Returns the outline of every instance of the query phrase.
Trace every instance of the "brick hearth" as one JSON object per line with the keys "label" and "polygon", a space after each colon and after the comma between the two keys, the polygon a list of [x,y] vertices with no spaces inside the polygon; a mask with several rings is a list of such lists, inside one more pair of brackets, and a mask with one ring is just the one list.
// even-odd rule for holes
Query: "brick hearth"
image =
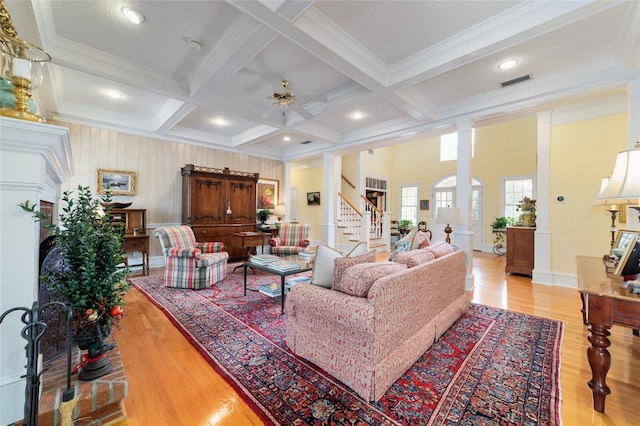
{"label": "brick hearth", "polygon": [[[123,401],[128,391],[128,384],[118,348],[116,347],[106,353],[113,367],[112,371],[107,375],[91,381],[79,381],[77,373],[72,376],[71,385],[75,390],[75,394],[79,399],[73,413],[74,424],[103,426],[121,421],[126,418]],[[60,425],[59,405],[62,400],[62,395],[66,388],[66,353],[48,362],[45,366],[46,370],[43,376],[43,383],[42,394],[39,407],[39,425]],[[72,368],[80,362],[81,352],[76,346],[72,352]]]}

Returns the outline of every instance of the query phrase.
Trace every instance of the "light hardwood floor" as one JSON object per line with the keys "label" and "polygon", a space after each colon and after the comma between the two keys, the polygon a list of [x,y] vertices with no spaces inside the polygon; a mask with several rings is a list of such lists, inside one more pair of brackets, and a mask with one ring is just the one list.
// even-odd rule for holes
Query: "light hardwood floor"
{"label": "light hardwood floor", "polygon": [[[125,405],[128,419],[124,424],[131,426],[220,425],[261,425],[261,421],[247,406],[238,395],[209,365],[163,314],[135,289],[127,295],[126,314],[115,333],[126,371],[129,387]],[[592,410],[591,392],[586,383],[591,376],[586,356],[587,341],[580,311],[581,305],[578,290],[530,283],[529,277],[504,275],[504,258],[486,253],[475,253],[474,258],[475,288],[473,302],[563,321],[564,333],[561,356],[562,419],[564,426],[585,425],[640,425],[637,405],[640,400],[640,338],[633,336],[631,330],[615,326],[611,332],[612,365],[607,377],[607,383],[613,392],[606,399],[605,415]],[[152,269],[152,274],[162,273],[162,269]]]}

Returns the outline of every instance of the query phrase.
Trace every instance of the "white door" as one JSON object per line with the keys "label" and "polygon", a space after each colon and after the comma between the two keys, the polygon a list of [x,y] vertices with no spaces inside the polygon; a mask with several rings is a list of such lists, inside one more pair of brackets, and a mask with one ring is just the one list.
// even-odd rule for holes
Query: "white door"
{"label": "white door", "polygon": [[291,187],[290,190],[290,216],[286,222],[293,222],[297,221],[298,209],[298,188],[296,187]]}
{"label": "white door", "polygon": [[[447,224],[436,224],[435,221],[438,207],[448,207],[455,206],[457,193],[456,188],[456,175],[441,179],[434,185],[433,194],[434,203],[431,212],[431,223],[429,227],[433,233],[434,240],[440,240],[444,241],[446,237],[444,230]],[[483,196],[482,185],[477,179],[472,179],[472,183],[471,222],[471,230],[474,236],[473,243],[474,249],[479,250],[482,248],[483,234],[483,218],[482,214],[483,210]],[[455,238],[452,233],[452,243],[455,244]],[[454,230],[455,233],[455,225],[451,225]]]}

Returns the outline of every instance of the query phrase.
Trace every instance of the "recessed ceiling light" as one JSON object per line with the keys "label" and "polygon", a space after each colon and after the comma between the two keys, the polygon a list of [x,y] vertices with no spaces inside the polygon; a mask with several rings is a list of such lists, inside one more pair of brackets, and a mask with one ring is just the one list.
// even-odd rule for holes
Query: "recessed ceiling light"
{"label": "recessed ceiling light", "polygon": [[122,93],[116,90],[110,89],[106,89],[103,93],[109,97],[116,99],[123,98],[124,96]]}
{"label": "recessed ceiling light", "polygon": [[362,112],[358,111],[351,113],[351,118],[356,119],[360,119],[364,117],[366,115]]}
{"label": "recessed ceiling light", "polygon": [[290,137],[288,136],[284,136],[283,139],[285,141],[290,141]]}
{"label": "recessed ceiling light", "polygon": [[127,6],[123,6],[121,9],[121,13],[130,21],[135,24],[139,24],[145,21],[145,17],[142,13],[135,9],[131,7]]}
{"label": "recessed ceiling light", "polygon": [[222,126],[228,124],[228,123],[225,119],[221,118],[216,118],[212,119],[212,121],[213,123],[219,126]]}
{"label": "recessed ceiling light", "polygon": [[505,70],[511,69],[515,67],[519,62],[517,59],[509,59],[502,62],[498,65],[498,69]]}

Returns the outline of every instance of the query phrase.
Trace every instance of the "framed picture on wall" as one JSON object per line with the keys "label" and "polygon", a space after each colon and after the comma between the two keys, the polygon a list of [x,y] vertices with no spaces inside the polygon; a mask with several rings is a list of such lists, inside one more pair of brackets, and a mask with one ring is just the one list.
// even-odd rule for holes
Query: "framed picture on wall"
{"label": "framed picture on wall", "polygon": [[429,200],[420,200],[420,210],[429,210]]}
{"label": "framed picture on wall", "polygon": [[106,194],[106,190],[109,189],[112,195],[135,195],[136,173],[132,171],[128,171],[105,169],[97,169],[97,194]]}
{"label": "framed picture on wall", "polygon": [[308,192],[307,195],[307,205],[320,205],[320,192]]}
{"label": "framed picture on wall", "polygon": [[257,183],[256,194],[256,206],[257,210],[266,209],[274,209],[278,202],[278,189],[279,181],[270,179],[259,179]]}

